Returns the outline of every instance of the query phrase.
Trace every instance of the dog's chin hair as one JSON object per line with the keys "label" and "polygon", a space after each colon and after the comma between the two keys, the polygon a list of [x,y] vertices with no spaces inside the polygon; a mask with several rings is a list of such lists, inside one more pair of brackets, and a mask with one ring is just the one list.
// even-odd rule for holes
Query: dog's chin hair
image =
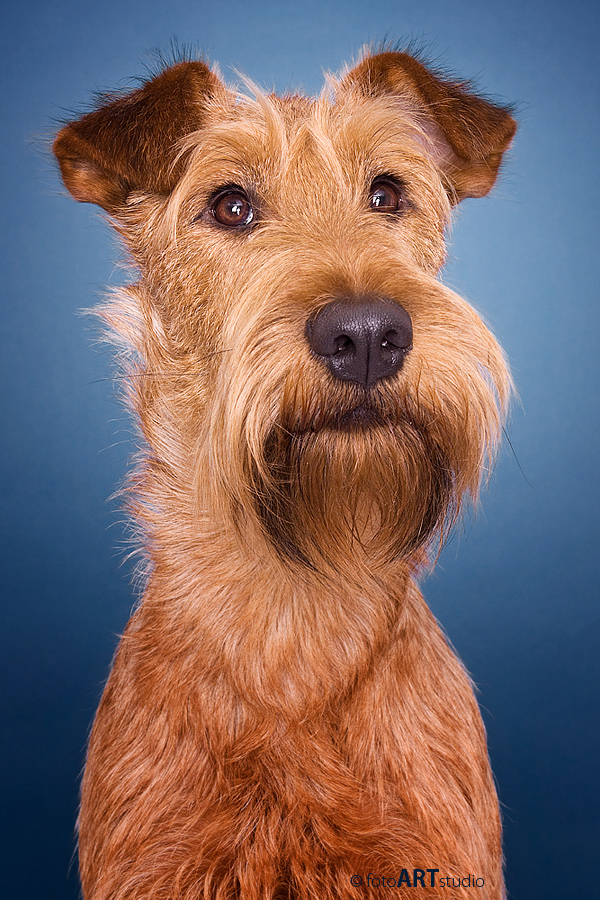
{"label": "dog's chin hair", "polygon": [[264,466],[250,465],[254,506],[264,534],[280,555],[314,569],[331,568],[346,570],[349,558],[355,567],[362,556],[367,564],[384,565],[410,559],[418,550],[431,543],[456,517],[460,501],[456,494],[453,468],[447,455],[426,430],[406,421],[369,428],[328,428],[300,433],[290,433],[278,428],[272,429],[264,445]]}

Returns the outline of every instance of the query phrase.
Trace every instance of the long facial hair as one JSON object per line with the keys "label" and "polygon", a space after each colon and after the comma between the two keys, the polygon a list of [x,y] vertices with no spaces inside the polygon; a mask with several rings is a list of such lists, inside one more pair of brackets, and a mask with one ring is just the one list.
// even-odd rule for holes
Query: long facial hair
{"label": "long facial hair", "polygon": [[[393,561],[408,560],[437,537],[443,539],[458,515],[464,494],[476,496],[486,458],[493,454],[501,414],[495,396],[498,392],[489,373],[476,366],[470,383],[465,383],[464,414],[447,400],[435,408],[416,398],[407,385],[401,390],[402,372],[368,392],[356,386],[334,383],[326,372],[316,383],[297,370],[276,399],[259,390],[260,378],[245,389],[248,398],[255,388],[255,402],[242,413],[239,396],[226,413],[230,439],[210,446],[221,449],[220,457],[213,460],[213,471],[219,473],[220,488],[226,485],[231,502],[228,513],[243,534],[253,516],[261,534],[279,555],[314,569],[344,569],[350,560],[388,568]],[[230,436],[237,423],[237,438]]]}
{"label": "long facial hair", "polygon": [[[263,301],[257,308],[244,298],[225,326],[222,340],[228,352],[219,357],[213,380],[214,391],[198,446],[202,504],[218,518],[234,522],[240,535],[258,534],[281,556],[317,570],[345,569],[362,563],[386,570],[392,561],[420,557],[436,538],[443,539],[458,516],[464,496],[476,498],[480,482],[487,474],[497,446],[511,381],[501,349],[473,308],[432,278],[408,275],[404,269],[390,267],[386,281],[379,276],[378,291],[364,278],[371,292],[394,298],[399,284],[415,322],[415,345],[401,371],[368,389],[336,379],[311,355],[303,334],[308,314],[303,299],[262,277]],[[327,300],[332,294],[315,281],[313,294]]]}

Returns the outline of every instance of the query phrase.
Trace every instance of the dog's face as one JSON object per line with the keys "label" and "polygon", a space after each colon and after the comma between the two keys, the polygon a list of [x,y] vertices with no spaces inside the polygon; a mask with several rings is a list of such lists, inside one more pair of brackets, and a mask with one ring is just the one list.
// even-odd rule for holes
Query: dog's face
{"label": "dog's face", "polygon": [[453,516],[465,491],[474,494],[496,441],[510,379],[499,347],[471,306],[438,282],[451,206],[464,196],[479,196],[490,189],[515,126],[507,112],[438,79],[405,54],[387,53],[365,59],[319,99],[235,96],[202,63],[182,63],[165,72],[133,95],[117,100],[63,129],[55,145],[67,186],[77,198],[98,203],[111,213],[143,275],[140,285],[128,292],[129,315],[112,314],[143,358],[143,371],[163,374],[138,388],[142,423],[155,453],[160,446],[193,467],[202,507],[250,527],[254,518],[260,533],[280,554],[317,567],[324,558],[339,564],[350,547],[366,549],[372,559],[408,558]]}

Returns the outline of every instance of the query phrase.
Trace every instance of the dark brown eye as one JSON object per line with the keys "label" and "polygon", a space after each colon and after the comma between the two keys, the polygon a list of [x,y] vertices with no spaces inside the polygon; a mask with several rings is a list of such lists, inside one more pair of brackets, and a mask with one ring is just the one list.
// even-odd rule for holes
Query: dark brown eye
{"label": "dark brown eye", "polygon": [[247,226],[254,220],[254,210],[248,198],[241,189],[233,188],[224,191],[217,195],[213,200],[210,207],[213,216],[220,225],[230,228],[234,228]]}
{"label": "dark brown eye", "polygon": [[369,198],[370,208],[379,212],[395,214],[403,212],[409,208],[409,203],[406,196],[404,186],[399,182],[394,179],[389,178],[381,178],[375,180],[372,185]]}

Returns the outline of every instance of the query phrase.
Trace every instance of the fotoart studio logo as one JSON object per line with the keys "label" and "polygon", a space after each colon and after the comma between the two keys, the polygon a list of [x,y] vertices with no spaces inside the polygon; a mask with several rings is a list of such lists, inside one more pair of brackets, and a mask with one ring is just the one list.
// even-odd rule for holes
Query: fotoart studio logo
{"label": "fotoart studio logo", "polygon": [[446,887],[450,888],[469,887],[482,888],[485,884],[484,878],[469,874],[463,877],[455,875],[449,875],[439,876],[440,869],[434,868],[409,870],[402,868],[397,876],[392,875],[386,876],[369,873],[364,877],[359,875],[351,876],[350,881],[353,886],[360,886],[364,884],[371,887],[392,888],[409,887],[413,888],[424,887]]}

